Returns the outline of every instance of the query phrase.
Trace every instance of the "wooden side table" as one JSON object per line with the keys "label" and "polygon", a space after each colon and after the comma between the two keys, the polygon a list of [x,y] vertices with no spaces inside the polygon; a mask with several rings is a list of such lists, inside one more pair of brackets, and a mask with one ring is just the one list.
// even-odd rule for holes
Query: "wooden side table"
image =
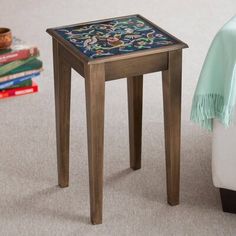
{"label": "wooden side table", "polygon": [[103,185],[103,153],[104,131],[104,112],[105,82],[108,81],[127,77],[129,118],[130,160],[130,167],[135,170],[141,169],[141,151],[142,115],[143,74],[162,71],[164,108],[165,138],[167,185],[168,204],[173,205],[179,204],[180,157],[181,98],[182,49],[188,46],[140,15],[127,16],[49,29],[47,31],[53,38],[54,77],[55,85],[56,124],[58,169],[58,181],[60,187],[67,187],[69,182],[69,135],[70,111],[71,68],[75,69],[85,79],[88,141],[89,178],[90,190],[90,203],[91,223],[96,224],[102,223]]}

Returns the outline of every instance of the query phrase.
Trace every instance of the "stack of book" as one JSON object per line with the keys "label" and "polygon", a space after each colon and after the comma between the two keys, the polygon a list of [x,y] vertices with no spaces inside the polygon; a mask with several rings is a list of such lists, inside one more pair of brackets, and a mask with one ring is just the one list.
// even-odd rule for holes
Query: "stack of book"
{"label": "stack of book", "polygon": [[34,46],[28,46],[24,44],[21,40],[14,38],[13,43],[10,49],[0,50],[0,99],[9,97],[22,95],[37,92],[38,90],[38,85],[31,79],[38,77],[42,70],[42,61],[38,60],[39,53],[39,49]]}

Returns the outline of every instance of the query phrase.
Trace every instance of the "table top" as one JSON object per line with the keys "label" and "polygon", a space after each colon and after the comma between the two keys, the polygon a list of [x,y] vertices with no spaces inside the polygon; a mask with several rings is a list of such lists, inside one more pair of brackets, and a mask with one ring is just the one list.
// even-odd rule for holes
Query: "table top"
{"label": "table top", "polygon": [[130,15],[132,16],[127,16],[103,20],[54,28],[47,30],[51,35],[59,38],[61,42],[65,43],[81,56],[87,61],[108,58],[108,59],[119,56],[135,54],[140,53],[144,54],[153,53],[158,50],[161,51],[175,50],[181,47],[182,48],[187,47],[187,45],[140,15]]}

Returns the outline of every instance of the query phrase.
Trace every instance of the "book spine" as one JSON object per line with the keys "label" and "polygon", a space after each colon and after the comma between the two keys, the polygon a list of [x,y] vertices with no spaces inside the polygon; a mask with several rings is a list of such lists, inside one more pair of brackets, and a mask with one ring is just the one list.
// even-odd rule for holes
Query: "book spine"
{"label": "book spine", "polygon": [[40,68],[42,69],[31,70],[18,73],[14,74],[1,77],[0,78],[0,83],[1,83],[12,80],[22,77],[36,73],[38,73],[42,71],[44,69]]}
{"label": "book spine", "polygon": [[0,91],[0,99],[4,98],[17,96],[33,93],[38,92],[38,85],[35,83],[33,83],[33,85],[28,87],[18,88],[7,90]]}
{"label": "book spine", "polygon": [[18,78],[14,80],[9,81],[1,83],[0,84],[0,88],[1,90],[11,86],[13,86],[29,79],[32,79],[32,77],[36,77],[40,75],[40,73],[35,73],[22,77]]}
{"label": "book spine", "polygon": [[17,60],[21,60],[26,59],[32,56],[36,56],[39,55],[39,51],[37,47],[32,47],[30,48],[17,51],[15,51],[0,55],[0,64],[4,64]]}
{"label": "book spine", "polygon": [[32,86],[33,82],[32,83],[32,79],[29,79],[13,86],[5,88],[4,90],[16,88],[20,88],[25,87]]}
{"label": "book spine", "polygon": [[18,67],[25,65],[25,64],[30,62],[36,59],[34,58],[36,57],[30,57],[30,58],[23,60],[19,60],[11,62],[0,67],[0,76],[4,76],[6,74],[10,71],[13,70]]}

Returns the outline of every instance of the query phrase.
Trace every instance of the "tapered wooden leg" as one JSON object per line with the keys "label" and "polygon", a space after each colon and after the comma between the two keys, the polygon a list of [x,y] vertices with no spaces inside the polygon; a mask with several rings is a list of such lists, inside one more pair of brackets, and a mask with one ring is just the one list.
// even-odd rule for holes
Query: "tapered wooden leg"
{"label": "tapered wooden leg", "polygon": [[127,78],[128,101],[128,105],[129,125],[129,133],[130,155],[130,167],[134,170],[140,169],[141,167],[141,156],[142,134],[142,113],[143,81],[143,76],[141,75],[139,76],[131,77]]}
{"label": "tapered wooden leg", "polygon": [[104,133],[104,110],[105,88],[105,75],[104,64],[97,64],[95,65],[89,65],[86,69],[86,77],[85,81],[86,93],[87,124],[88,134],[88,150],[89,172],[90,196],[90,210],[91,222],[94,224],[101,224],[102,222],[103,193],[103,155]]}
{"label": "tapered wooden leg", "polygon": [[166,165],[167,179],[167,187],[168,203],[171,205],[175,205],[179,204],[179,198],[180,176],[180,150],[181,128],[181,91],[182,57],[182,50],[178,50],[170,52],[169,51],[168,70],[162,72],[163,78],[162,80],[163,84],[163,90],[164,112],[164,118],[165,140]]}
{"label": "tapered wooden leg", "polygon": [[55,99],[56,123],[56,129],[57,151],[58,178],[58,183],[60,187],[67,187],[69,183],[69,140],[70,118],[70,105],[71,83],[71,68],[67,62],[63,58],[60,52],[60,47],[57,41],[53,39],[53,49],[54,71],[54,77]]}

